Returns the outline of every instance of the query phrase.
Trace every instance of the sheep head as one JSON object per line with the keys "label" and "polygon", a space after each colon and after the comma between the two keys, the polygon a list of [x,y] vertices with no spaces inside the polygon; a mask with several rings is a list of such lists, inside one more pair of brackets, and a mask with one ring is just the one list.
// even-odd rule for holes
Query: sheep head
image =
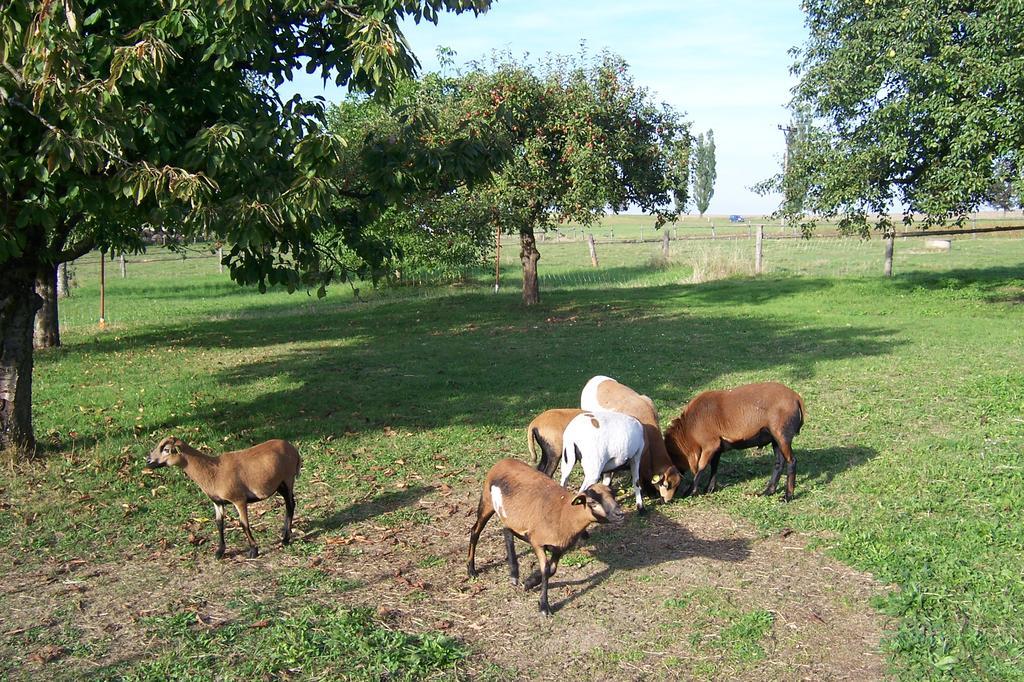
{"label": "sheep head", "polygon": [[682,481],[682,476],[679,471],[675,466],[671,466],[662,474],[657,474],[652,478],[651,483],[655,485],[664,502],[670,502],[673,498],[676,491]]}
{"label": "sheep head", "polygon": [[572,505],[585,505],[594,521],[600,523],[618,523],[624,521],[625,515],[610,489],[602,484],[595,484],[577,495],[572,501]]}
{"label": "sheep head", "polygon": [[184,442],[174,436],[164,438],[147,456],[146,462],[148,467],[153,469],[168,466],[181,466],[183,462],[183,456],[181,450]]}

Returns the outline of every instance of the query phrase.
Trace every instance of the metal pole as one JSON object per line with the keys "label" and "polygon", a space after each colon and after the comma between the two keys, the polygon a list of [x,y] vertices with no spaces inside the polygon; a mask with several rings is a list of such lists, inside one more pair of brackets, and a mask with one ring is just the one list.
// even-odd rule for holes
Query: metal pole
{"label": "metal pole", "polygon": [[762,270],[763,250],[763,225],[758,225],[756,235],[755,258],[755,274],[761,274]]}

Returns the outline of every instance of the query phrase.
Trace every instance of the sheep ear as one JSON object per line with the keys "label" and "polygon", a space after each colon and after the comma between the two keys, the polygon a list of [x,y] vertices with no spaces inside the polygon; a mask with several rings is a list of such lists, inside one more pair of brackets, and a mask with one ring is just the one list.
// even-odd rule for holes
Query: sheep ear
{"label": "sheep ear", "polygon": [[583,492],[574,497],[571,503],[573,505],[581,505],[587,503],[587,497]]}

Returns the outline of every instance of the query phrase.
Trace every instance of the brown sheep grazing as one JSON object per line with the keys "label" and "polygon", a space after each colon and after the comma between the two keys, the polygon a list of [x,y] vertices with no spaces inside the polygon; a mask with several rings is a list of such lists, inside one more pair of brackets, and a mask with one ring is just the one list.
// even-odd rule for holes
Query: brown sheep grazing
{"label": "brown sheep grazing", "polygon": [[605,376],[595,376],[588,381],[581,394],[581,407],[586,410],[604,410],[620,412],[634,417],[643,425],[648,446],[647,451],[641,456],[640,479],[646,492],[654,491],[666,502],[671,501],[683,479],[679,469],[683,462],[673,461],[666,450],[655,406],[650,398],[615,380]]}
{"label": "brown sheep grazing", "polygon": [[[475,550],[481,532],[492,515],[497,514],[503,524],[508,564],[512,583],[519,584],[519,567],[514,538],[519,538],[532,546],[538,562],[538,572],[524,583],[527,590],[541,583],[540,610],[544,615],[551,615],[548,600],[548,579],[555,574],[560,557],[573,546],[591,523],[621,522],[625,516],[609,488],[599,483],[580,493],[573,493],[563,488],[541,472],[518,460],[504,459],[494,464],[485,478],[477,512],[477,518],[470,535],[467,570],[470,577],[476,577]],[[551,551],[550,560],[545,551]]]}
{"label": "brown sheep grazing", "polygon": [[[542,471],[549,476],[553,475],[561,457],[563,446],[563,434],[570,421],[585,411],[581,409],[573,408],[557,408],[545,411],[533,419],[526,429],[527,446],[533,461],[537,462],[537,470]],[[541,452],[539,462],[535,448],[535,443],[540,446]]]}
{"label": "brown sheep grazing", "polygon": [[681,415],[672,421],[664,436],[665,446],[674,459],[686,461],[694,479],[687,494],[696,494],[699,475],[710,464],[709,480],[706,492],[713,492],[717,483],[716,478],[720,454],[726,451],[764,446],[771,443],[776,456],[776,462],[769,482],[762,494],[771,495],[775,493],[784,462],[787,466],[785,501],[791,501],[795,486],[796,460],[790,445],[804,423],[805,409],[801,396],[783,384],[769,382],[744,385],[728,390],[707,391],[698,395],[683,408]]}
{"label": "brown sheep grazing", "polygon": [[178,466],[213,500],[219,536],[219,544],[215,555],[218,559],[223,557],[225,550],[224,527],[224,506],[230,502],[235,506],[244,532],[249,542],[248,557],[258,557],[258,548],[250,528],[247,510],[248,503],[264,500],[277,493],[284,498],[286,509],[282,543],[288,545],[291,539],[291,529],[295,508],[294,483],[301,469],[301,457],[293,444],[283,440],[270,440],[247,449],[225,453],[218,457],[207,456],[175,437],[166,437],[147,456],[147,465],[151,468]]}

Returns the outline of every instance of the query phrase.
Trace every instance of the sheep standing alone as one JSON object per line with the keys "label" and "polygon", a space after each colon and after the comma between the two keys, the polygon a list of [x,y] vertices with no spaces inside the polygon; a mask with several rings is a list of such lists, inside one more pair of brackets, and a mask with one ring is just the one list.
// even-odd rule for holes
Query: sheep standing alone
{"label": "sheep standing alone", "polygon": [[563,433],[563,451],[560,484],[564,487],[578,458],[585,474],[580,492],[594,485],[604,474],[604,484],[609,485],[612,471],[629,465],[632,477],[632,482],[638,510],[643,511],[643,500],[639,480],[642,455],[647,449],[644,429],[638,420],[628,415],[616,412],[596,411],[584,412],[572,419]]}
{"label": "sheep standing alone", "polygon": [[588,381],[581,394],[581,408],[588,410],[609,410],[632,416],[643,425],[648,445],[647,453],[641,457],[640,474],[641,482],[645,489],[649,487],[666,502],[670,502],[682,480],[680,470],[681,462],[673,461],[666,450],[655,406],[650,398],[606,376],[595,376]]}
{"label": "sheep standing alone", "polygon": [[770,479],[762,494],[774,495],[785,462],[787,466],[787,479],[784,500],[791,501],[795,488],[796,458],[792,451],[792,440],[800,431],[806,414],[801,395],[777,381],[744,385],[730,390],[705,391],[692,399],[683,409],[679,417],[672,421],[664,436],[665,448],[675,457],[686,461],[694,479],[687,494],[696,494],[699,475],[710,464],[709,481],[705,492],[713,492],[717,484],[716,476],[720,457],[723,452],[761,446],[771,443],[776,456],[776,462]]}
{"label": "sheep standing alone", "polygon": [[[476,577],[475,550],[480,534],[491,516],[497,514],[503,525],[511,583],[518,584],[519,568],[514,539],[519,538],[532,546],[538,562],[538,574],[527,580],[525,586],[529,590],[539,581],[541,585],[539,608],[544,615],[551,615],[548,600],[548,579],[555,574],[560,556],[573,547],[586,528],[593,523],[622,522],[624,514],[607,486],[598,484],[579,494],[571,494],[547,476],[524,463],[513,459],[504,459],[495,464],[486,475],[477,511],[477,518],[470,535],[467,570],[470,577]],[[546,550],[551,552],[551,559],[547,557]]]}
{"label": "sheep standing alone", "polygon": [[[573,408],[557,408],[548,410],[536,416],[527,427],[526,432],[528,449],[533,459],[537,464],[537,469],[551,477],[562,455],[563,447],[563,433],[570,422],[577,416],[583,413],[583,409]],[[534,443],[540,446],[541,453],[538,461]]]}
{"label": "sheep standing alone", "polygon": [[166,437],[147,456],[147,465],[151,468],[178,466],[213,500],[220,541],[215,556],[222,559],[225,549],[224,526],[224,506],[230,502],[236,507],[243,530],[250,545],[248,556],[254,559],[258,554],[258,548],[250,528],[247,510],[248,503],[263,500],[277,493],[284,497],[286,508],[282,544],[289,544],[295,507],[294,482],[301,470],[301,458],[293,444],[283,440],[270,440],[247,449],[225,453],[218,457],[207,456],[175,437]]}

